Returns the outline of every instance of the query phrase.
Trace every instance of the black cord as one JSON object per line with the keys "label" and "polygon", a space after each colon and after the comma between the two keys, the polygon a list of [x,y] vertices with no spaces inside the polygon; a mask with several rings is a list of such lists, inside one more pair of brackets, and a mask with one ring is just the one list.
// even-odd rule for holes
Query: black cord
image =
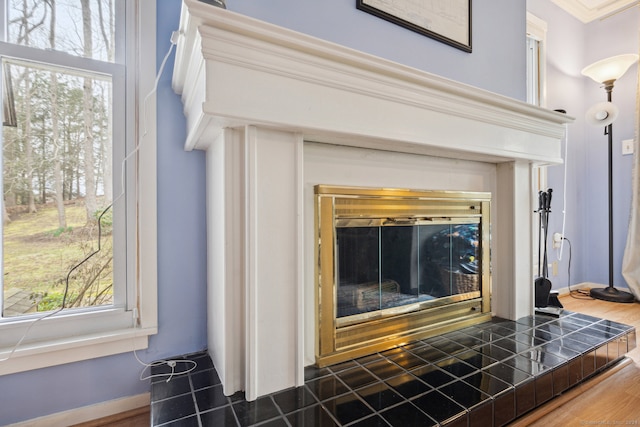
{"label": "black cord", "polygon": [[572,246],[570,240],[567,238],[563,237],[563,240],[566,240],[569,244],[569,251],[568,268],[567,273],[568,271],[568,287],[570,296],[576,299],[592,299],[588,293],[580,289],[576,290],[571,290],[571,272],[572,250]]}
{"label": "black cord", "polygon": [[103,209],[98,218],[98,244],[97,249],[88,255],[81,261],[72,267],[69,271],[66,277],[64,293],[61,306],[57,311],[58,312],[64,309],[66,304],[66,300],[68,295],[70,277],[73,272],[84,264],[90,259],[101,251],[102,235],[102,223],[101,225],[102,217],[113,207],[113,202]]}

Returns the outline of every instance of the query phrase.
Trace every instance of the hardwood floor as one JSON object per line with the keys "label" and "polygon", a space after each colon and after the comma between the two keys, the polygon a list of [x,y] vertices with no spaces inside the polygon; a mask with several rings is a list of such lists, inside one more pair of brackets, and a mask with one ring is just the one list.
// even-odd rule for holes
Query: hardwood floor
{"label": "hardwood floor", "polygon": [[143,407],[111,416],[75,425],[74,427],[146,427],[150,425],[150,407]]}
{"label": "hardwood floor", "polygon": [[[616,368],[579,386],[545,405],[510,425],[514,427],[519,426],[550,427],[559,426],[563,427],[612,425],[625,426],[633,425],[640,426],[640,348],[636,348],[627,354],[628,359],[622,367]],[[576,299],[566,295],[559,299],[566,309],[635,326],[637,331],[640,331],[640,303],[624,304],[588,299]]]}

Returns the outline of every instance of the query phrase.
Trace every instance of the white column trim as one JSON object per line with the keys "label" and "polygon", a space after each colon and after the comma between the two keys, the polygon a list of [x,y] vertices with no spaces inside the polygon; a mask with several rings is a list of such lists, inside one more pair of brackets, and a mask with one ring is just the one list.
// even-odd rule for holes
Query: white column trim
{"label": "white column trim", "polygon": [[297,185],[296,190],[296,202],[297,219],[296,223],[297,233],[297,250],[296,275],[298,284],[296,297],[297,305],[297,327],[296,370],[295,374],[296,380],[296,386],[301,386],[304,384],[305,338],[305,288],[304,284],[305,280],[304,268],[305,252],[304,205],[304,138],[302,134],[296,133],[296,142],[295,153],[296,159],[295,172]]}
{"label": "white column trim", "polygon": [[533,310],[533,281],[531,265],[532,255],[532,246],[531,223],[533,216],[531,202],[530,191],[523,191],[531,188],[531,170],[529,162],[511,162],[497,164],[497,190],[498,196],[495,201],[496,216],[491,221],[501,225],[491,230],[494,238],[494,251],[492,255],[492,309],[496,316],[513,320],[532,314]]}
{"label": "white column trim", "polygon": [[245,170],[246,178],[246,212],[247,216],[246,225],[246,286],[245,290],[246,312],[245,320],[246,328],[246,360],[245,389],[246,399],[250,401],[255,400],[258,396],[257,391],[259,387],[258,378],[258,351],[257,338],[258,320],[257,305],[258,279],[259,275],[258,266],[258,247],[257,218],[258,200],[256,175],[257,169],[257,131],[255,127],[249,125],[245,131],[246,166]]}

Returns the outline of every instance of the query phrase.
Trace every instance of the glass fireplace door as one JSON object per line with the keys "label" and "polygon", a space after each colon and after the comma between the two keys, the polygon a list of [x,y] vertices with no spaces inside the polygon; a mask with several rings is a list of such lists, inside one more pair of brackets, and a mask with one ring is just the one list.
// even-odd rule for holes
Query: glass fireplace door
{"label": "glass fireplace door", "polygon": [[337,318],[347,318],[355,315],[354,321],[366,313],[397,308],[409,309],[428,301],[435,305],[439,304],[436,300],[455,296],[459,299],[466,295],[469,299],[478,296],[480,277],[479,225],[477,221],[439,224],[431,221],[427,224],[397,225],[397,221],[385,219],[378,225],[352,226],[359,221],[348,221],[349,226],[336,227],[337,282]]}
{"label": "glass fireplace door", "polygon": [[490,192],[438,191],[315,185],[316,245],[316,363],[323,366],[391,348],[398,345],[471,325],[491,318],[490,301]]}

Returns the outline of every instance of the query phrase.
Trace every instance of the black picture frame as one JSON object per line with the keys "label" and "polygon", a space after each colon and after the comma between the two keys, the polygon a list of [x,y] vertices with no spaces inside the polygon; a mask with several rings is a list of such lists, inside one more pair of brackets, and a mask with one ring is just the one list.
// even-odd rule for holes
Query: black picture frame
{"label": "black picture frame", "polygon": [[[356,0],[356,8],[393,23],[461,50],[470,53],[472,52],[472,12],[472,0],[460,0],[444,2],[437,0],[395,0]],[[441,13],[437,11],[436,4],[442,7],[443,3],[448,10]]]}

